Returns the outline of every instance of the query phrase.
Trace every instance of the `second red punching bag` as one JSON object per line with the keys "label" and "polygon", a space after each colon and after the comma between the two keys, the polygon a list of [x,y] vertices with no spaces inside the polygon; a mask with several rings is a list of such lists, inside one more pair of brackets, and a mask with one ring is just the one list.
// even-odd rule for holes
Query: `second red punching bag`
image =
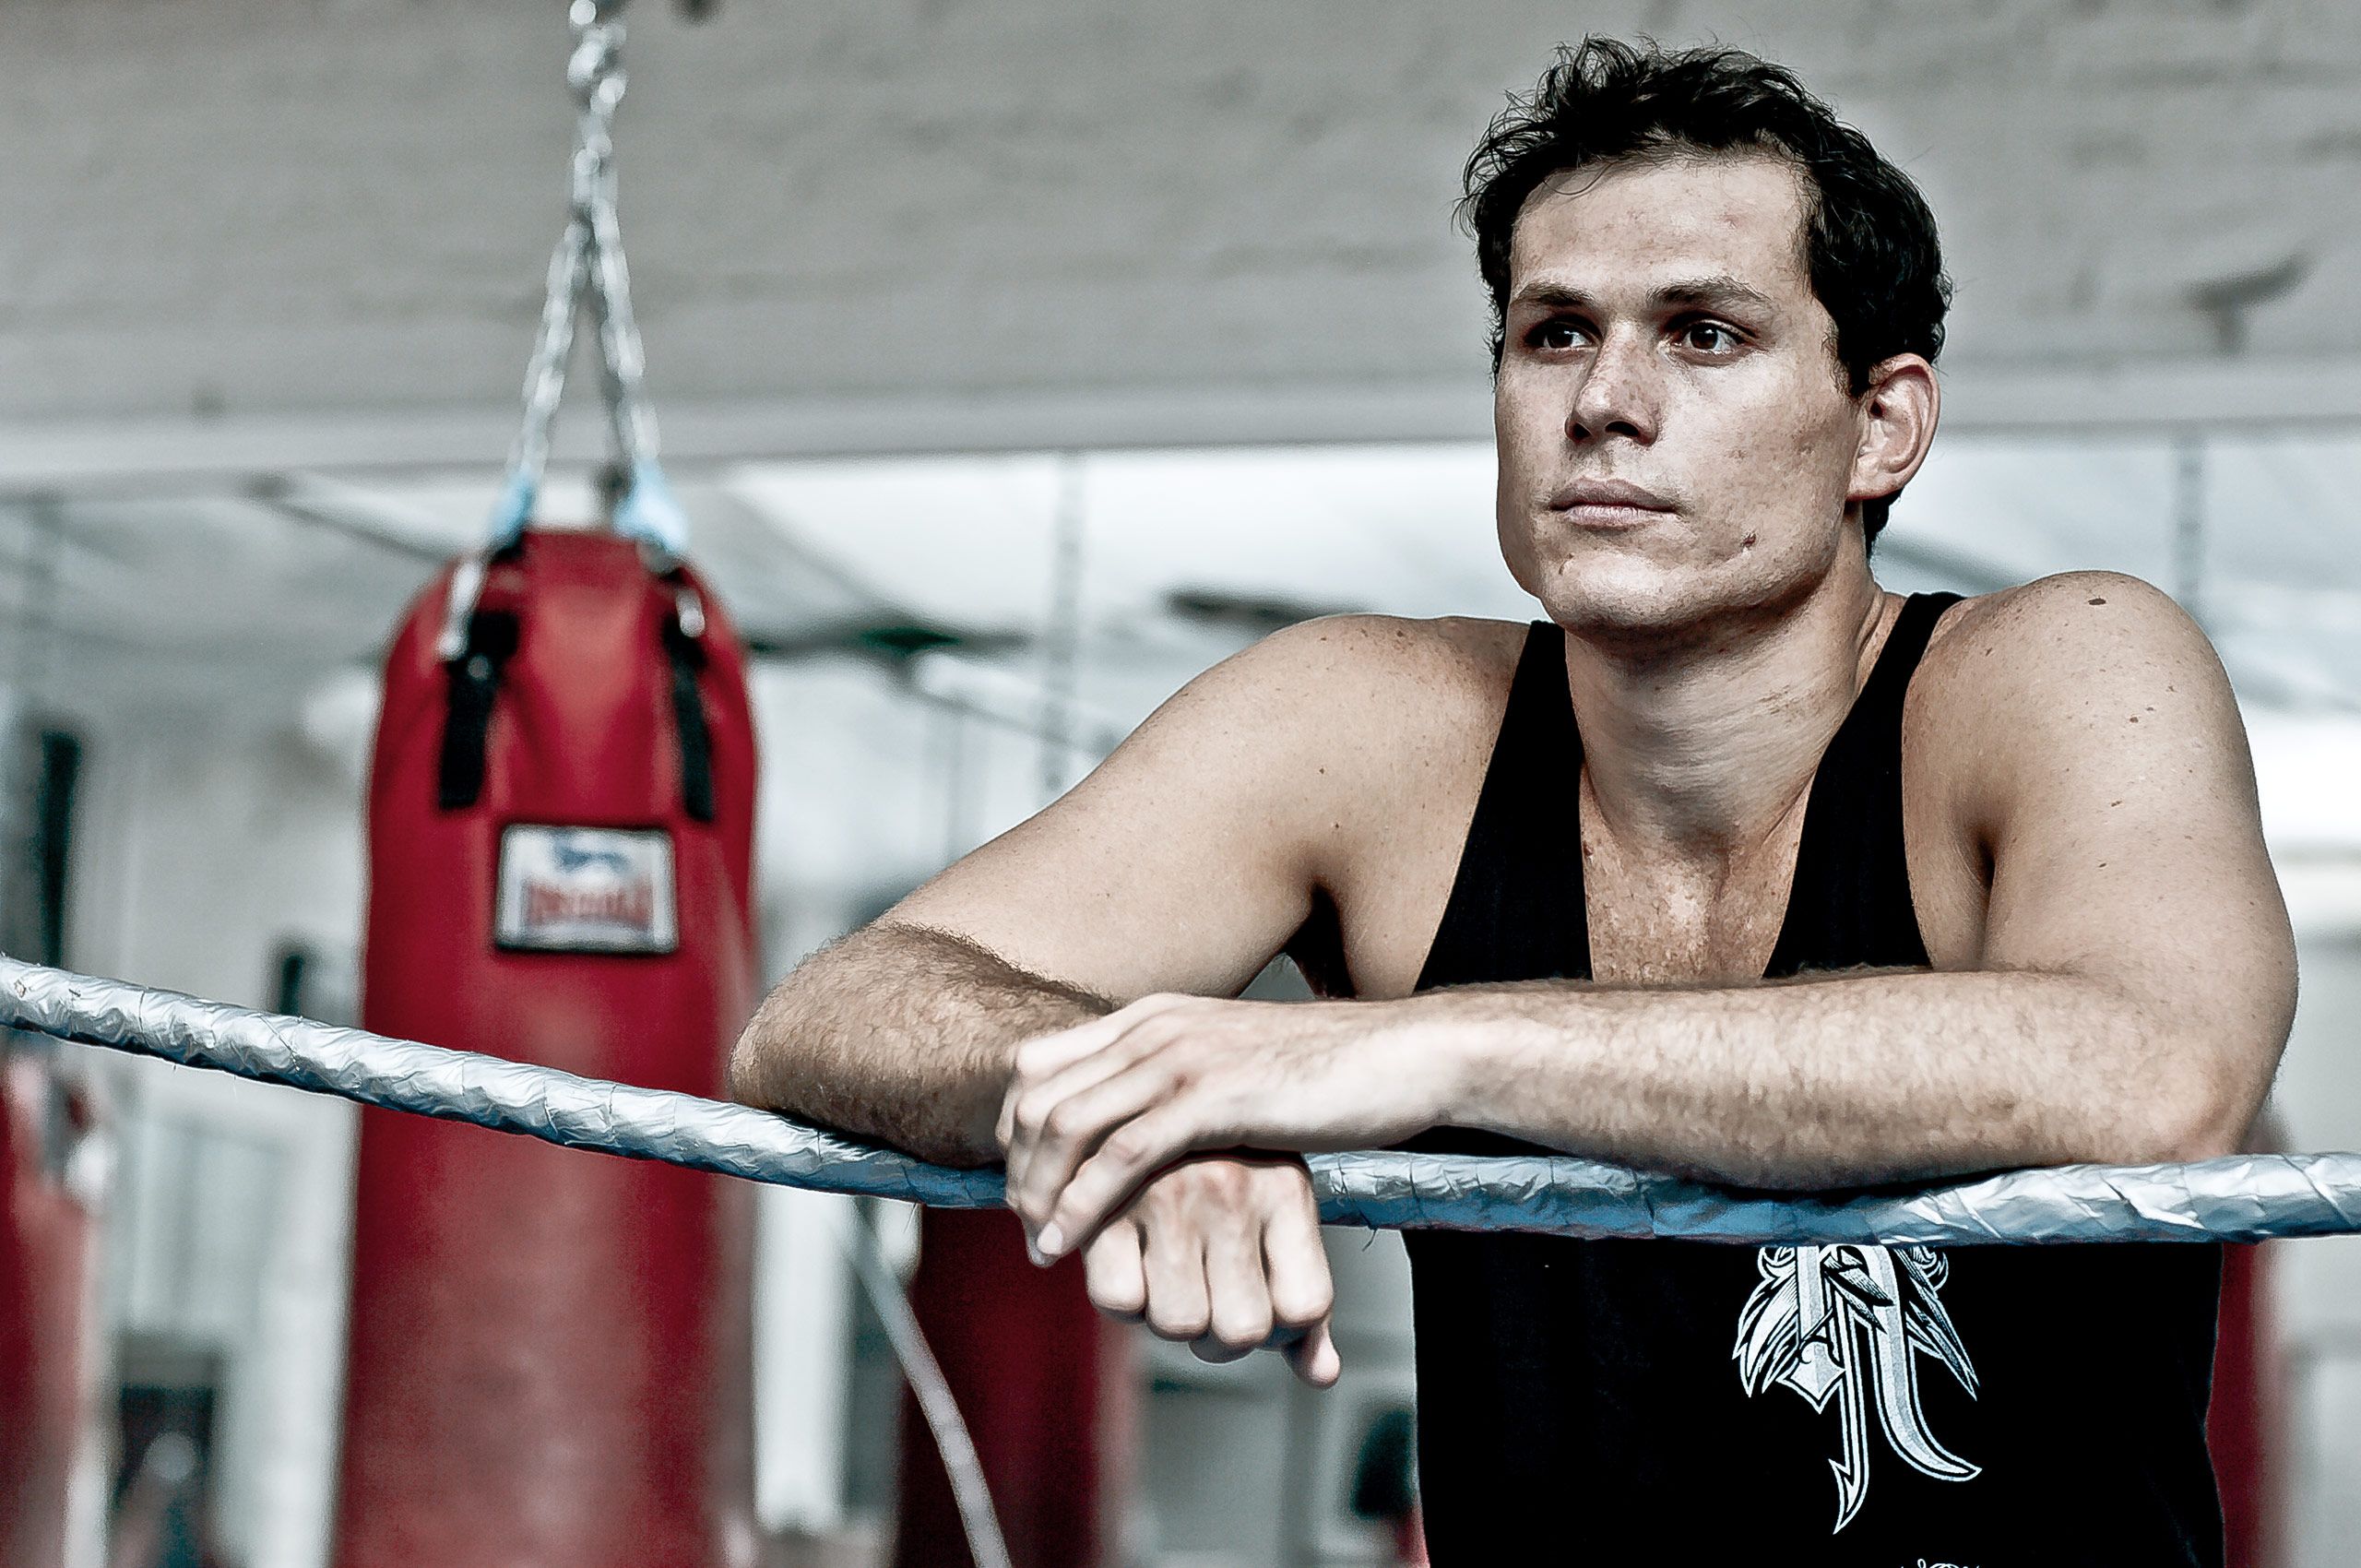
{"label": "second red punching bag", "polygon": [[[1097,1568],[1119,1560],[1117,1521],[1101,1515],[1120,1497],[1129,1434],[1124,1393],[1131,1378],[1128,1335],[1102,1319],[1087,1297],[1080,1259],[1069,1256],[1045,1271],[1029,1263],[1020,1223],[1008,1211],[928,1208],[921,1214],[919,1260],[910,1287],[910,1303],[966,1420],[1013,1561],[1026,1568]],[[951,1483],[934,1439],[907,1391],[903,1396],[893,1568],[974,1568]]]}
{"label": "second red punching bag", "polygon": [[89,1101],[77,1087],[62,1082],[42,1049],[21,1051],[0,1030],[0,1563],[8,1568],[58,1568],[77,1557],[69,1550],[68,1486],[84,1441],[91,1359],[96,1348],[92,1283],[98,1258],[98,1229],[89,1196],[67,1179],[68,1149],[92,1133]]}
{"label": "second red punching bag", "polygon": [[[741,651],[720,612],[685,568],[651,570],[630,540],[606,534],[534,530],[488,561],[462,561],[421,595],[390,650],[371,787],[363,1022],[371,1030],[630,1083],[721,1099],[729,1045],[755,1001],[750,851],[755,764]],[[469,1126],[365,1110],[358,1161],[347,1391],[334,1559],[345,1568],[731,1568],[754,1562],[751,1389],[751,1188],[685,1170],[568,1150]]]}
{"label": "second red punching bag", "polygon": [[2275,1568],[2280,1562],[2280,1363],[2269,1283],[2275,1243],[2225,1245],[2213,1387],[2206,1431],[2225,1518],[2226,1568]]}

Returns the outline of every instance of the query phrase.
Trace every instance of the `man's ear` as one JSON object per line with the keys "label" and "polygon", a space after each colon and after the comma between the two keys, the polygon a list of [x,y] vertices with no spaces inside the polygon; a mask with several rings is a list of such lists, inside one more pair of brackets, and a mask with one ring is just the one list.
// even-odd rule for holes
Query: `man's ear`
{"label": "man's ear", "polygon": [[1889,497],[1899,492],[1920,469],[1929,450],[1940,415],[1940,392],[1931,363],[1921,355],[1909,353],[1892,356],[1872,367],[1868,386],[1858,398],[1860,432],[1846,500],[1857,502]]}

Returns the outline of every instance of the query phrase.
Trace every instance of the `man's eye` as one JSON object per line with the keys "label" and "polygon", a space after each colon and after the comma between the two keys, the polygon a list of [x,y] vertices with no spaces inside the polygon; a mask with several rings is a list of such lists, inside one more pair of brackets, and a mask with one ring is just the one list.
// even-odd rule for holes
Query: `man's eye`
{"label": "man's eye", "polygon": [[1552,350],[1570,349],[1578,346],[1581,335],[1579,327],[1572,322],[1562,320],[1542,322],[1527,333],[1527,344],[1535,349]]}
{"label": "man's eye", "polygon": [[1740,344],[1739,337],[1732,328],[1718,323],[1702,321],[1690,324],[1681,330],[1679,338],[1684,346],[1710,354],[1722,355],[1734,351]]}

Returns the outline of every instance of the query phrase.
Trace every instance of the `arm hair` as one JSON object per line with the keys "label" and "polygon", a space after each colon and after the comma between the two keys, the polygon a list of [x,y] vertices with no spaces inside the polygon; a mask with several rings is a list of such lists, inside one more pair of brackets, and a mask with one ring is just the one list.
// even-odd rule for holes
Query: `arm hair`
{"label": "arm hair", "polygon": [[738,1100],[869,1140],[883,1142],[935,1163],[973,1168],[999,1161],[993,1128],[1019,1042],[1111,1012],[1113,1001],[1016,968],[974,942],[951,932],[886,920],[874,923],[816,952],[771,992],[736,1044],[730,1065],[730,1093]]}

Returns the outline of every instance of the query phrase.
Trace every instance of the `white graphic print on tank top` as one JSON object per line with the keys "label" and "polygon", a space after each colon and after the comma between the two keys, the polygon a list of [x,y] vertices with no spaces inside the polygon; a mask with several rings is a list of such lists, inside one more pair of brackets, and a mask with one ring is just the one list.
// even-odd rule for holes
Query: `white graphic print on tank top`
{"label": "white graphic print on tank top", "polygon": [[1762,1247],[1758,1253],[1759,1281],[1743,1308],[1732,1356],[1749,1396],[1783,1384],[1819,1410],[1837,1402],[1840,1454],[1830,1462],[1838,1484],[1838,1511],[1832,1535],[1854,1519],[1868,1486],[1868,1404],[1872,1400],[1891,1448],[1914,1468],[1940,1480],[1965,1481],[1981,1469],[1944,1449],[1928,1431],[1919,1399],[1915,1357],[1923,1354],[1944,1365],[1973,1398],[1977,1389],[1975,1372],[1939,1296],[1949,1271],[1949,1259],[1927,1246],[1808,1245]]}

